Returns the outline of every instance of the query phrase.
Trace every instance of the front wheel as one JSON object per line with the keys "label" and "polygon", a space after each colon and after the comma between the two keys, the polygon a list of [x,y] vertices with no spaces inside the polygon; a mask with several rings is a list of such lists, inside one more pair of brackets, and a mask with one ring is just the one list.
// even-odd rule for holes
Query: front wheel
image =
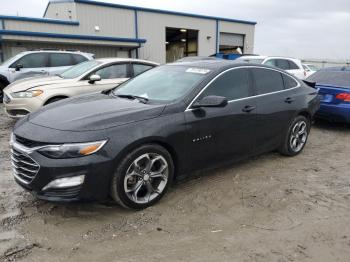
{"label": "front wheel", "polygon": [[148,145],[144,145],[128,154],[121,162],[117,168],[111,183],[111,196],[114,201],[125,207],[135,209],[142,209],[151,206],[161,199],[166,192],[174,176],[174,165],[171,156],[167,150],[159,145],[150,144]]}
{"label": "front wheel", "polygon": [[279,151],[284,155],[289,156],[294,156],[300,153],[303,149],[304,148],[307,141],[310,130],[310,120],[303,116],[297,116],[292,122],[289,128],[282,145],[281,146]]}

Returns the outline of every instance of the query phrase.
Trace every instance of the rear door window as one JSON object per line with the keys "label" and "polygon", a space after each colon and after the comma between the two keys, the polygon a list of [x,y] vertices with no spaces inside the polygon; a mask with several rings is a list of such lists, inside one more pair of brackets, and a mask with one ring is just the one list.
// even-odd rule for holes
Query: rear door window
{"label": "rear door window", "polygon": [[211,83],[204,91],[200,96],[199,100],[204,97],[212,95],[225,97],[229,100],[233,100],[247,97],[252,96],[253,92],[251,90],[250,86],[250,82],[249,71],[243,68],[241,69],[234,69],[227,72],[220,76]]}
{"label": "rear door window", "polygon": [[110,65],[98,70],[94,74],[100,75],[101,79],[107,79],[124,78],[128,78],[128,65],[130,64],[113,64],[115,65]]}
{"label": "rear door window", "polygon": [[72,58],[71,54],[67,53],[52,53],[48,56],[50,56],[50,66],[53,67],[57,67],[70,66],[74,64],[73,62],[73,58]]}
{"label": "rear door window", "polygon": [[24,56],[16,62],[10,66],[13,68],[16,67],[18,65],[22,65],[24,69],[25,68],[39,68],[48,67],[48,54],[46,53],[32,53],[34,54],[29,54]]}
{"label": "rear door window", "polygon": [[284,59],[279,59],[277,60],[276,61],[277,67],[284,70],[288,70],[291,69],[290,66],[289,61]]}
{"label": "rear door window", "polygon": [[284,84],[282,76],[282,73],[279,72],[274,70],[263,68],[254,68],[253,67],[252,72],[254,78],[256,90],[257,95],[266,94],[278,91],[284,90]]}
{"label": "rear door window", "polygon": [[269,59],[271,60],[267,60],[264,64],[269,66],[276,67],[277,67],[277,64],[275,59]]}

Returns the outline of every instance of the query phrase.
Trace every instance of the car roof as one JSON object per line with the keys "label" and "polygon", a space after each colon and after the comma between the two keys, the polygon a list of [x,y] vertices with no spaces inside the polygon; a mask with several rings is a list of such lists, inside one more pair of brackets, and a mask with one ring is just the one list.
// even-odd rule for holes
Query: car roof
{"label": "car roof", "polygon": [[46,50],[32,50],[22,51],[21,54],[25,54],[38,53],[80,53],[94,55],[91,53],[89,53],[76,50],[77,51],[73,50],[59,50],[51,49],[53,50],[48,49]]}
{"label": "car roof", "polygon": [[218,59],[216,60],[205,60],[195,61],[181,62],[177,62],[166,64],[168,66],[177,66],[196,67],[206,69],[215,70],[219,70],[228,68],[241,67],[260,67],[272,69],[276,70],[276,68],[272,68],[272,67],[260,64],[250,63],[249,64],[244,62],[233,60]]}
{"label": "car roof", "polygon": [[244,55],[239,58],[240,60],[247,59],[268,59],[266,58],[273,59],[286,59],[295,60],[299,60],[301,59],[291,57],[277,56],[270,56],[254,55]]}
{"label": "car roof", "polygon": [[114,58],[110,57],[112,58],[99,58],[94,60],[104,63],[122,62],[137,62],[151,64],[155,65],[159,65],[158,63],[150,61],[138,59],[126,58]]}

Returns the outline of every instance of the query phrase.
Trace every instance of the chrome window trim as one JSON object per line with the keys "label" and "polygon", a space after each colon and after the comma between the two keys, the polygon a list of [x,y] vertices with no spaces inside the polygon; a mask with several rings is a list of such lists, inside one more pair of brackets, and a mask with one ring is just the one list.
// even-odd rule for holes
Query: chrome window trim
{"label": "chrome window trim", "polygon": [[216,76],[200,91],[190,103],[185,110],[186,113],[186,111],[190,111],[194,110],[191,107],[196,100],[213,82],[222,75],[229,71],[238,69],[247,68],[257,68],[269,70],[278,72],[283,74],[293,79],[297,84],[297,86],[290,88],[277,91],[264,94],[256,95],[237,99],[229,100],[228,103],[250,99],[278,93],[282,93],[291,90],[299,88],[301,86],[299,82],[292,76],[281,70],[273,68],[269,68],[258,66],[240,66],[238,67],[230,68],[222,72]]}

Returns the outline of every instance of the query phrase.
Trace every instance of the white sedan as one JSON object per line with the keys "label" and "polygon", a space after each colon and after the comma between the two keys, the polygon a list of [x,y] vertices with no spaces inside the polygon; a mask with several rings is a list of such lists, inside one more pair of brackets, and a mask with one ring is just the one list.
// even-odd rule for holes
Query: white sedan
{"label": "white sedan", "polygon": [[159,65],[153,62],[135,59],[107,58],[84,62],[72,67],[64,72],[55,76],[30,78],[17,81],[11,84],[4,89],[4,100],[5,110],[8,115],[13,118],[22,117],[41,108],[42,106],[73,96],[89,93],[99,92],[111,89],[117,86],[123,82],[144,72]]}

